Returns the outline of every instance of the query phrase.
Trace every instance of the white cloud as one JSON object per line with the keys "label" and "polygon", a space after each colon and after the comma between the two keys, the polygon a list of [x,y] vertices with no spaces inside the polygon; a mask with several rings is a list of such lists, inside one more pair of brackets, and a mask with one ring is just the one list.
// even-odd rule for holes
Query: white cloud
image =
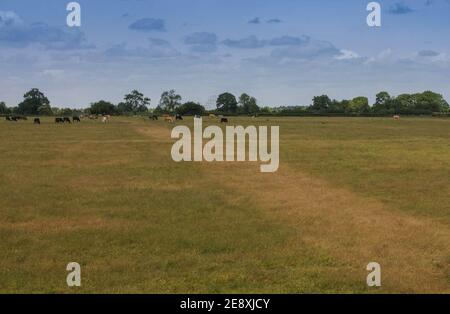
{"label": "white cloud", "polygon": [[355,52],[350,50],[348,50],[342,49],[340,52],[341,54],[337,56],[335,56],[335,59],[340,60],[346,60],[357,59],[361,57]]}
{"label": "white cloud", "polygon": [[0,27],[5,27],[18,26],[23,25],[23,21],[22,20],[15,12],[9,11],[0,11]]}
{"label": "white cloud", "polygon": [[77,29],[72,29],[68,30],[61,27],[52,26],[45,23],[36,23],[26,24],[16,13],[9,11],[0,11],[0,44],[4,46],[13,47],[25,47],[33,44],[42,46],[46,49],[56,50],[79,49],[93,48],[93,46],[87,43],[84,33]]}

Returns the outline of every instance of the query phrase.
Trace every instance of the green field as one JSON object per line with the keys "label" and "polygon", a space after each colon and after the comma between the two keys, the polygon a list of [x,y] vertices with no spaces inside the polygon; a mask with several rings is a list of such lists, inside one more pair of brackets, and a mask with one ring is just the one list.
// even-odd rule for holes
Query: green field
{"label": "green field", "polygon": [[[349,293],[450,292],[450,119],[406,118],[396,121],[389,118],[231,118],[232,125],[280,125],[280,167],[277,173],[259,173],[259,163],[174,163],[170,157],[172,124],[140,118],[113,117],[109,124],[91,121],[68,125],[55,125],[49,117],[40,125],[33,125],[31,121],[14,123],[0,120],[0,292],[71,293],[323,293],[340,292]],[[366,284],[366,265],[373,261],[380,263],[382,270],[382,288],[368,288]],[[66,284],[66,265],[73,261],[80,263],[82,270],[82,287],[69,288]],[[217,122],[205,117],[205,125]],[[192,118],[183,122],[192,126]]]}

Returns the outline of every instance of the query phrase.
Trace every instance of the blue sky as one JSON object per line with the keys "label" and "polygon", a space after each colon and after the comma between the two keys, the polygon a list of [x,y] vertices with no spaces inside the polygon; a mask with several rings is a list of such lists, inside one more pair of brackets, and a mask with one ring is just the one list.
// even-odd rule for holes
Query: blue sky
{"label": "blue sky", "polygon": [[382,6],[382,27],[370,28],[366,23],[368,0],[92,0],[79,0],[82,12],[82,27],[70,29],[66,24],[68,0],[0,0],[0,100],[16,106],[26,90],[36,86],[46,93],[53,105],[68,107],[83,107],[94,101],[101,99],[118,102],[132,89],[139,89],[152,99],[152,107],[156,106],[162,91],[174,88],[182,95],[184,101],[193,100],[210,107],[215,96],[226,91],[236,94],[246,92],[256,97],[261,105],[308,105],[314,95],[327,94],[332,98],[341,99],[363,95],[373,99],[377,91],[386,90],[393,94],[430,90],[441,93],[450,99],[450,0],[379,1]]}

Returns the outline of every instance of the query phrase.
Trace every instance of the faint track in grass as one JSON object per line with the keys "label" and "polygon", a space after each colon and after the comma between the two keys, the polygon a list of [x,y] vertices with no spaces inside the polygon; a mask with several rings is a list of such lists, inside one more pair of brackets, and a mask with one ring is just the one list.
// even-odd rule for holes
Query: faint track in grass
{"label": "faint track in grass", "polygon": [[[273,217],[274,221],[281,221],[295,230],[295,236],[290,239],[293,251],[297,243],[322,249],[341,262],[343,266],[330,272],[328,276],[341,276],[361,281],[361,289],[365,287],[366,265],[374,260],[382,265],[382,288],[369,290],[389,293],[408,292],[439,293],[450,292],[450,230],[447,225],[431,218],[424,218],[391,211],[381,202],[373,198],[364,197],[347,189],[336,187],[322,179],[315,178],[290,167],[281,161],[280,171],[273,174],[263,174],[259,172],[259,163],[205,163],[201,174],[210,178],[217,178],[217,182],[235,190],[241,197],[250,199],[255,204]],[[170,138],[170,130],[165,125],[153,124],[148,127],[137,127],[136,131],[150,137],[155,141],[169,145],[173,142]]]}

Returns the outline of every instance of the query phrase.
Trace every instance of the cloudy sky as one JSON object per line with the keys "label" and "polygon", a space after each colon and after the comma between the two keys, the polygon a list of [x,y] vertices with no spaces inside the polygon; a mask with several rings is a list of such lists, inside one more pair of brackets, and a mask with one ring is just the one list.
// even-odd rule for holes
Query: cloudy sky
{"label": "cloudy sky", "polygon": [[68,0],[0,0],[0,100],[11,106],[17,104],[26,90],[36,86],[46,93],[53,105],[68,107],[83,107],[94,101],[103,99],[118,103],[131,89],[139,89],[152,99],[152,107],[156,106],[162,91],[174,88],[187,100],[198,101],[210,107],[215,96],[226,91],[236,94],[246,92],[256,97],[261,105],[305,105],[310,103],[313,96],[326,93],[333,98],[340,99],[363,95],[373,99],[376,92],[386,90],[393,94],[430,90],[438,92],[450,100],[450,0],[391,0],[379,1],[382,6],[382,27],[370,28],[366,23],[368,0],[99,0],[80,0],[82,27],[70,29],[66,24]]}

